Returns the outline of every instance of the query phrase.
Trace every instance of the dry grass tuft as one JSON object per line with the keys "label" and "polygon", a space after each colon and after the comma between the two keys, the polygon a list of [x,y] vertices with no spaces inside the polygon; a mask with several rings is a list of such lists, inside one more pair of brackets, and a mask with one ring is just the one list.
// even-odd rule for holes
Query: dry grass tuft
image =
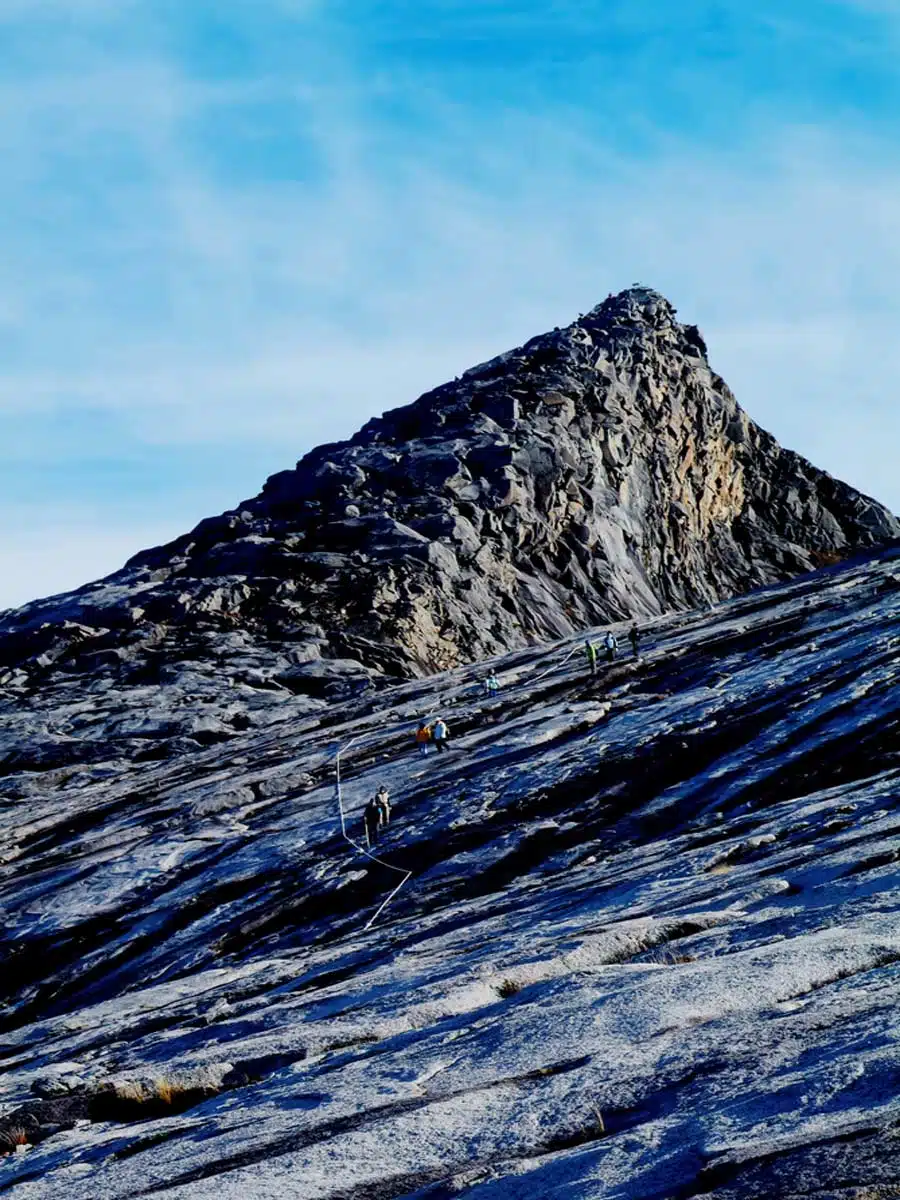
{"label": "dry grass tuft", "polygon": [[168,1076],[154,1076],[147,1078],[110,1081],[98,1090],[92,1100],[92,1115],[93,1119],[123,1122],[137,1121],[177,1114],[219,1093],[223,1088],[210,1081]]}
{"label": "dry grass tuft", "polygon": [[13,1153],[18,1146],[26,1146],[31,1145],[31,1140],[26,1130],[19,1126],[12,1126],[7,1128],[0,1130],[0,1154],[6,1154]]}
{"label": "dry grass tuft", "polygon": [[159,1079],[154,1081],[155,1089],[155,1095],[160,1102],[168,1106],[172,1106],[178,1096],[182,1096],[185,1090],[183,1086],[167,1079]]}
{"label": "dry grass tuft", "polygon": [[113,1088],[116,1098],[124,1102],[141,1103],[145,1101],[146,1097],[145,1090],[141,1083],[134,1081],[122,1081],[114,1084]]}

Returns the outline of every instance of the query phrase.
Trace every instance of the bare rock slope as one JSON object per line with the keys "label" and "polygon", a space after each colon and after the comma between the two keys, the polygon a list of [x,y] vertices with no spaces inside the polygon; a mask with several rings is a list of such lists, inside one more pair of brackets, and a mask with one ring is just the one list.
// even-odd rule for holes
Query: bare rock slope
{"label": "bare rock slope", "polygon": [[[883,1200],[900,1195],[900,1048],[896,1031],[900,986],[900,636],[900,552],[889,549],[699,613],[673,614],[645,623],[643,651],[587,678],[578,635],[499,659],[500,695],[486,700],[467,666],[310,712],[302,697],[265,691],[268,723],[171,762],[106,761],[7,775],[0,810],[0,1194],[16,1200],[451,1200]],[[397,802],[376,863],[342,838],[334,778],[339,752],[349,834],[360,839],[362,805],[385,782]],[[444,712],[455,735],[449,753],[419,757],[409,735],[419,713]],[[370,921],[403,874],[412,875],[370,928]],[[151,706],[155,689],[147,684],[133,705]]]}
{"label": "bare rock slope", "polygon": [[407,678],[564,635],[599,621],[690,608],[786,578],[900,536],[900,523],[883,508],[780,446],[746,416],[708,362],[698,329],[680,324],[669,301],[647,288],[615,295],[578,320],[467,372],[411,404],[371,421],[348,442],[320,447],[266,483],[260,495],[164,547],[140,555],[123,571],[94,587],[29,607],[0,621],[0,682],[24,689],[64,671],[139,683],[230,664],[234,673],[264,671],[266,678],[316,698],[365,681],[372,673]]}

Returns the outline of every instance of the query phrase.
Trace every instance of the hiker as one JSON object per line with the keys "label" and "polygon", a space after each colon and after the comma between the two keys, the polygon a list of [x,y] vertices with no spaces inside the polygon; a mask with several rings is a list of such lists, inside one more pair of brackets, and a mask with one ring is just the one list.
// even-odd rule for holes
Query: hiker
{"label": "hiker", "polygon": [[390,795],[387,788],[382,784],[376,793],[374,799],[379,811],[379,827],[386,828],[390,822],[391,806]]}
{"label": "hiker", "polygon": [[611,631],[607,631],[603,642],[606,652],[606,659],[611,662],[615,659],[618,648],[618,642],[616,637]]}
{"label": "hiker", "polygon": [[432,728],[423,720],[419,725],[415,735],[415,741],[423,755],[427,755],[430,743],[432,739]]}
{"label": "hiker", "polygon": [[592,676],[596,674],[597,666],[597,648],[590,639],[586,639],[584,644],[587,662]]}
{"label": "hiker", "polygon": [[370,849],[378,843],[378,831],[380,823],[380,810],[376,800],[373,798],[368,801],[365,807],[363,815],[366,839],[366,844]]}
{"label": "hiker", "polygon": [[637,625],[634,623],[629,633],[629,638],[633,650],[633,654],[636,659],[639,655],[639,649],[640,633]]}
{"label": "hiker", "polygon": [[432,739],[439,753],[448,749],[449,731],[448,727],[441,717],[434,724],[432,732]]}
{"label": "hiker", "polygon": [[488,677],[484,680],[483,687],[485,694],[490,697],[496,696],[500,689],[500,683],[495,672],[491,672]]}

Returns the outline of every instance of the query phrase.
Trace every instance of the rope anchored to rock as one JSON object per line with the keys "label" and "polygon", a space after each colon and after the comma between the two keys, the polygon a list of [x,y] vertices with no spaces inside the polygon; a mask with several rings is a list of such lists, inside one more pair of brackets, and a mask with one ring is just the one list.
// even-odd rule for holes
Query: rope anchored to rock
{"label": "rope anchored to rock", "polygon": [[[366,735],[359,734],[340,746],[336,753],[335,764],[335,778],[336,798],[339,810],[342,838],[361,855],[395,873],[402,876],[400,881],[378,908],[364,926],[364,930],[371,928],[412,876],[412,871],[401,868],[374,854],[347,833],[347,818],[343,800],[341,768],[342,757],[358,742]],[[567,664],[581,647],[575,645],[560,662],[554,662],[533,680],[533,684]],[[460,697],[447,697],[441,707],[440,711],[459,702]]]}
{"label": "rope anchored to rock", "polygon": [[339,808],[342,837],[362,855],[384,867],[403,876],[401,880],[379,907],[363,928],[367,930],[372,927],[378,918],[412,876],[412,872],[398,867],[375,855],[348,835],[346,827],[346,816],[343,801],[341,770],[341,757],[360,739],[358,735],[338,749],[336,756],[336,796]]}

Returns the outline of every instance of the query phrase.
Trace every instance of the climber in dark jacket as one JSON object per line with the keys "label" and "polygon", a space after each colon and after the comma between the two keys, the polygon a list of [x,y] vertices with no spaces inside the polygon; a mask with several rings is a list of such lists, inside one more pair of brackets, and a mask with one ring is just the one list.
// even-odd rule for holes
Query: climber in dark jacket
{"label": "climber in dark jacket", "polygon": [[381,814],[379,806],[375,799],[371,798],[365,807],[363,815],[366,839],[366,844],[370,849],[378,844],[378,832],[381,819]]}
{"label": "climber in dark jacket", "polygon": [[637,658],[639,654],[640,631],[635,623],[629,633],[629,638],[633,651],[634,657]]}
{"label": "climber in dark jacket", "polygon": [[380,827],[384,828],[388,826],[390,822],[391,806],[390,795],[385,785],[381,785],[375,795],[374,801],[378,808],[379,812],[379,823]]}

